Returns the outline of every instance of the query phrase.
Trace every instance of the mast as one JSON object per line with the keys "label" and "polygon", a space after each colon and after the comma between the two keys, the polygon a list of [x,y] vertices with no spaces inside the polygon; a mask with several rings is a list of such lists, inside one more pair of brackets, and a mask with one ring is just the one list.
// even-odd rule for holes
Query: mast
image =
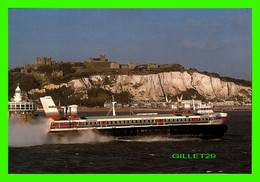
{"label": "mast", "polygon": [[192,95],[191,97],[192,99],[193,109],[195,112],[195,104],[194,99],[196,98],[196,94],[194,95]]}
{"label": "mast", "polygon": [[113,112],[113,116],[116,116],[115,109],[115,105],[116,103],[114,99],[114,96],[112,94],[112,106]]}

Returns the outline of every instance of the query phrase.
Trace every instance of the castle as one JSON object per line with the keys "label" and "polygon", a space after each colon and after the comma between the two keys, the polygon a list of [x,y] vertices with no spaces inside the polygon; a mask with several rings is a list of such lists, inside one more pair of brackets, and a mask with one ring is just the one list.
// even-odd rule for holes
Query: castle
{"label": "castle", "polygon": [[42,56],[44,57],[36,57],[36,64],[37,66],[44,65],[54,65],[55,64],[55,60],[54,62],[51,57],[46,57]]}
{"label": "castle", "polygon": [[[141,65],[138,63],[132,62],[128,62],[128,64],[122,64],[112,61],[108,61],[110,60],[106,59],[105,54],[100,54],[100,57],[98,58],[88,57],[88,60],[84,62],[84,64],[93,65],[96,67],[103,67],[109,68],[113,70],[121,69],[125,71],[130,70],[138,69],[139,71],[142,70],[158,69],[160,66],[157,64],[152,63],[143,65]],[[27,64],[19,71],[22,73],[28,73],[37,71],[38,68],[42,66],[50,66],[62,64],[65,62],[59,61],[57,62],[53,61],[51,57],[47,57],[41,56],[43,57],[36,57],[35,60],[35,64]],[[58,77],[63,75],[63,73],[61,72],[56,72],[52,74],[55,75]],[[75,67],[75,62],[70,63]]]}
{"label": "castle", "polygon": [[101,58],[95,58],[89,57],[88,60],[89,63],[94,62],[109,62],[109,60],[107,59],[105,59],[105,54],[101,54],[100,57]]}

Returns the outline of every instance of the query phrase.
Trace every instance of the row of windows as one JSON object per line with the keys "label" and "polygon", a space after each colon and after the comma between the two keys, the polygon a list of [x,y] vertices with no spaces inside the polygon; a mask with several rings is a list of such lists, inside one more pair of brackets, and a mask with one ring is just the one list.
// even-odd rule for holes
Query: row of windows
{"label": "row of windows", "polygon": [[[102,125],[100,124],[104,125],[109,124],[107,125],[112,124],[126,124],[143,123],[152,123],[155,121],[153,120],[129,120],[131,121],[127,120],[129,121],[110,121],[104,122],[106,121],[100,122],[101,121],[97,122],[82,122],[82,125]],[[186,119],[182,118],[184,119],[166,119],[162,120],[165,122],[182,121],[192,121],[191,118],[184,118]],[[217,118],[213,117],[215,118],[198,118],[197,117],[198,121],[203,121],[214,120]],[[79,123],[76,124],[79,125]],[[74,125],[75,127],[75,124]]]}
{"label": "row of windows", "polygon": [[23,107],[25,106],[19,107],[12,107],[8,106],[8,109],[33,109],[37,107],[28,107],[30,106]]}
{"label": "row of windows", "polygon": [[[182,118],[178,119],[164,119],[164,122],[168,122],[181,121],[192,121],[192,119],[190,118]],[[213,120],[215,120],[215,118],[195,118],[193,119],[198,119],[198,121]]]}
{"label": "row of windows", "polygon": [[8,105],[8,109],[29,109],[36,108],[36,105]]}
{"label": "row of windows", "polygon": [[[127,120],[129,121],[109,121],[102,123],[102,124],[106,125],[104,124],[126,124],[143,123],[152,123],[155,121],[153,120],[129,120],[131,121]],[[185,118],[181,119],[164,119],[164,122],[168,122],[181,121],[192,121],[192,119],[190,118]],[[82,124],[84,125],[101,125],[101,123],[100,121],[98,122],[88,122]],[[203,121],[214,120],[217,118],[198,118],[198,121]]]}
{"label": "row of windows", "polygon": [[[128,120],[126,121],[106,121],[106,124],[126,124],[141,123],[152,123],[155,121],[153,120],[130,120],[130,121]],[[102,123],[100,122],[90,122],[86,124],[93,125],[91,124],[95,125],[99,125]]]}

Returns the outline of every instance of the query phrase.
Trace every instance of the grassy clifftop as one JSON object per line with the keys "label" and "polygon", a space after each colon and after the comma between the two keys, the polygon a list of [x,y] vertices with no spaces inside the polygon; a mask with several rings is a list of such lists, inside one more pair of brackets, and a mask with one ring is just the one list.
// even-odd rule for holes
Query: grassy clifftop
{"label": "grassy clifftop", "polygon": [[127,68],[113,69],[110,68],[110,62],[100,63],[83,63],[79,62],[77,63],[63,63],[55,65],[46,65],[33,69],[29,69],[23,73],[20,72],[21,69],[16,68],[9,71],[9,99],[13,96],[17,83],[21,83],[21,89],[27,92],[32,89],[38,88],[39,89],[43,88],[43,86],[51,83],[57,85],[62,83],[66,83],[74,79],[80,79],[78,78],[88,77],[92,75],[109,75],[113,76],[122,74],[133,75],[140,75],[157,74],[163,72],[179,71],[182,72],[186,71],[191,74],[195,72],[218,78],[223,81],[229,82],[233,82],[239,85],[251,87],[252,83],[251,81],[238,79],[227,77],[222,77],[216,73],[205,72],[201,72],[195,69],[191,69],[187,70],[182,66],[178,64],[168,64],[158,65],[158,67],[154,68],[149,67],[147,64],[139,65],[132,69]]}

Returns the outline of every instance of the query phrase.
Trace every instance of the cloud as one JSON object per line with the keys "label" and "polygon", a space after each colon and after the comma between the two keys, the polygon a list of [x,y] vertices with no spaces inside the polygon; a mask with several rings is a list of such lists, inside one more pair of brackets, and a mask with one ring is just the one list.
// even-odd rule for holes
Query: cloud
{"label": "cloud", "polygon": [[208,35],[212,36],[217,34],[217,31],[215,30],[211,30],[213,31],[209,31],[208,34]]}
{"label": "cloud", "polygon": [[204,24],[200,21],[192,20],[187,20],[187,22],[185,22],[189,25],[196,26],[201,26]]}
{"label": "cloud", "polygon": [[181,44],[181,45],[183,49],[196,50],[215,50],[223,48],[230,45],[231,44],[231,40],[226,39],[224,40],[219,41],[207,40],[196,41],[184,40]]}
{"label": "cloud", "polygon": [[210,25],[214,27],[219,27],[220,25],[220,24],[216,22],[212,22]]}
{"label": "cloud", "polygon": [[235,26],[236,27],[242,27],[246,25],[246,20],[241,18],[229,17],[224,20],[231,25]]}

